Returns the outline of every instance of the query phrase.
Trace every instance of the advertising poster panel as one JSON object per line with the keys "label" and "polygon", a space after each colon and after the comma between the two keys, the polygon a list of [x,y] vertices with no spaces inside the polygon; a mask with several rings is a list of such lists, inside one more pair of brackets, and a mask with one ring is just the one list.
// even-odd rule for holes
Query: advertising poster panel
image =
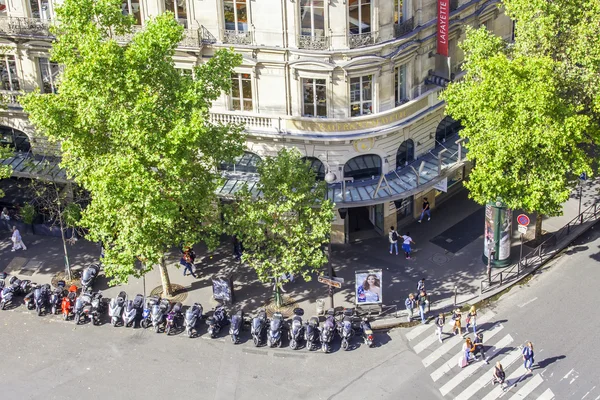
{"label": "advertising poster panel", "polygon": [[358,305],[377,304],[382,305],[382,269],[374,269],[372,270],[355,271],[355,286],[356,304]]}

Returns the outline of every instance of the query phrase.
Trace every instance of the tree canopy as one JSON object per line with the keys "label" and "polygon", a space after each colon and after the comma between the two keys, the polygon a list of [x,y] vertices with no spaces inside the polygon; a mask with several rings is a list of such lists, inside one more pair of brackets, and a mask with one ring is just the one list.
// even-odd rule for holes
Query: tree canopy
{"label": "tree canopy", "polygon": [[255,189],[251,192],[247,187],[238,192],[236,203],[227,209],[225,214],[228,231],[238,237],[245,247],[242,260],[255,269],[260,280],[264,282],[289,274],[299,275],[310,281],[310,274],[328,262],[322,247],[328,242],[333,216],[333,203],[326,199],[326,187],[324,182],[316,181],[316,173],[310,168],[310,164],[302,161],[300,152],[294,148],[284,148],[274,157],[267,158],[258,165],[259,180]]}
{"label": "tree canopy", "polygon": [[170,12],[147,20],[143,30],[134,34],[130,43],[122,45],[113,36],[131,30],[133,18],[122,15],[119,0],[67,0],[55,9],[59,23],[51,28],[56,37],[51,49],[51,58],[64,66],[57,94],[30,93],[22,99],[24,108],[40,133],[61,144],[62,165],[73,179],[90,193],[91,202],[83,212],[82,224],[89,229],[89,239],[105,244],[105,271],[116,282],[126,281],[129,276],[144,273],[135,267],[138,257],[148,269],[160,262],[164,269],[164,253],[172,247],[206,240],[209,245],[215,244],[216,236],[221,230],[215,191],[219,184],[218,165],[224,160],[229,161],[242,152],[244,140],[240,127],[210,124],[208,116],[209,105],[224,91],[230,91],[232,69],[241,62],[241,57],[228,50],[219,50],[205,63],[195,68],[193,76],[182,74],[175,68],[172,58],[183,35],[183,29]]}
{"label": "tree canopy", "polygon": [[481,204],[499,197],[511,208],[548,215],[556,215],[562,213],[562,203],[567,200],[574,182],[582,171],[591,175],[594,161],[592,148],[600,137],[600,81],[598,77],[600,70],[600,28],[597,22],[600,3],[592,0],[562,0],[551,2],[544,0],[505,0],[506,13],[516,22],[514,44],[508,44],[485,29],[467,29],[466,39],[461,45],[465,52],[465,77],[460,81],[451,83],[441,97],[447,102],[447,113],[463,125],[461,136],[467,138],[468,159],[477,161],[466,185],[473,200]]}

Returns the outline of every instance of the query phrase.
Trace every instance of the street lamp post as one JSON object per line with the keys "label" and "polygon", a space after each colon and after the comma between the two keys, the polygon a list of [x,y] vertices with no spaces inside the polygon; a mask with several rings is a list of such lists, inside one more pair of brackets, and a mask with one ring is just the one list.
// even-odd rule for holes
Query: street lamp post
{"label": "street lamp post", "polygon": [[[329,235],[327,246],[327,253],[328,271],[329,279],[333,279],[333,266],[331,262],[331,235]],[[327,185],[325,197],[327,201],[329,198],[329,184],[334,182],[336,180],[336,176],[333,172],[329,171],[325,176],[325,181]],[[334,296],[333,286],[329,285],[329,292],[330,308],[334,308]]]}

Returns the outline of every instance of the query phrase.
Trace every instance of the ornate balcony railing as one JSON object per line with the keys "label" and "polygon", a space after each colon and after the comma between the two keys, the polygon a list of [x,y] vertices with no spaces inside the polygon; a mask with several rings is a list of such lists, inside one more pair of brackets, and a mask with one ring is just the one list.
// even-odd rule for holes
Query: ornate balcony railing
{"label": "ornate balcony railing", "polygon": [[210,113],[210,122],[214,123],[231,124],[243,124],[246,128],[261,129],[266,129],[270,130],[278,128],[278,118],[260,116],[229,113]]}
{"label": "ornate balcony railing", "polygon": [[323,36],[299,35],[297,39],[297,44],[298,48],[302,49],[317,50],[326,50],[329,46],[329,41],[327,36]]}
{"label": "ornate balcony railing", "polygon": [[202,43],[216,43],[217,41],[216,37],[206,28],[202,25],[199,30],[200,39]]}
{"label": "ornate balcony railing", "polygon": [[414,17],[412,17],[400,23],[394,25],[394,33],[396,38],[400,37],[414,30]]}
{"label": "ornate balcony railing", "polygon": [[127,32],[122,35],[115,35],[114,38],[117,42],[127,43],[131,41],[136,33],[143,30],[143,27],[139,25],[132,25],[131,28],[130,32]]}
{"label": "ornate balcony railing", "polygon": [[184,29],[184,34],[181,42],[180,43],[180,47],[197,48],[201,48],[200,31],[197,29]]}
{"label": "ornate balcony railing", "polygon": [[0,90],[0,106],[4,105],[9,108],[22,108],[18,99],[19,96],[23,95],[23,92],[18,91]]}
{"label": "ornate balcony railing", "polygon": [[252,39],[251,32],[247,31],[224,30],[223,39],[223,43],[234,44],[248,45],[252,44]]}
{"label": "ornate balcony railing", "polygon": [[51,36],[49,31],[50,23],[49,21],[33,18],[2,16],[4,17],[0,17],[0,34],[5,35],[43,36],[46,37]]}
{"label": "ornate balcony railing", "polygon": [[378,32],[368,32],[370,33],[354,34],[350,33],[348,36],[349,48],[355,48],[375,44],[378,38]]}

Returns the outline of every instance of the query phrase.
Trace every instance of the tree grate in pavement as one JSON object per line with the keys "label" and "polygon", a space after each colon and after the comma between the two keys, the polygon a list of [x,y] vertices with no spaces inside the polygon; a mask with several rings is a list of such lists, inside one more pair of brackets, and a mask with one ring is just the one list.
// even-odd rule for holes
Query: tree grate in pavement
{"label": "tree grate in pavement", "polygon": [[[183,286],[176,284],[171,284],[171,288],[173,292],[173,296],[163,297],[174,303],[183,302],[187,297],[187,289]],[[162,297],[163,290],[162,285],[155,288],[150,292],[150,296],[158,296]]]}

